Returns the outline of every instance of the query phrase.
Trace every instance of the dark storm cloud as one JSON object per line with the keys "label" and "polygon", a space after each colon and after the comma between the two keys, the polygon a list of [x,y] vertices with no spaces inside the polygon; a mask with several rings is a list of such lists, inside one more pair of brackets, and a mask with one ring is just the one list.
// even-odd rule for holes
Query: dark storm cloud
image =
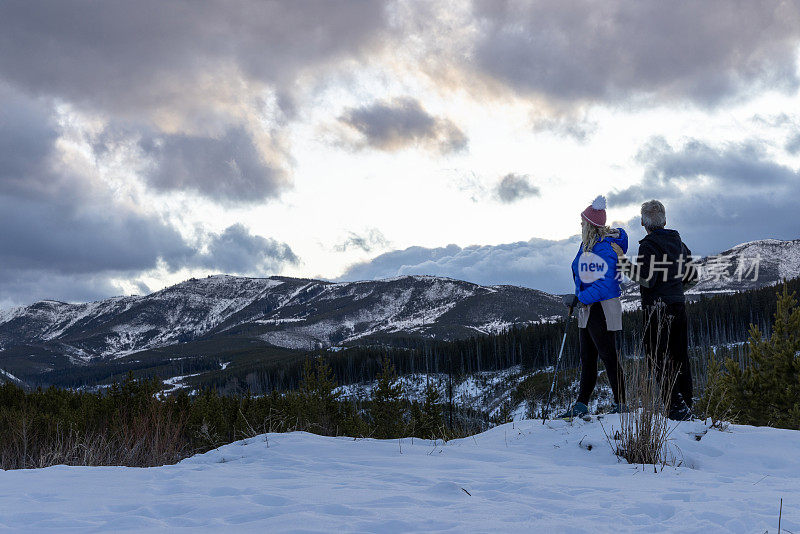
{"label": "dark storm cloud", "polygon": [[[671,197],[660,197],[665,206],[667,218],[667,227],[679,230],[683,240],[695,255],[706,255],[719,253],[741,243],[768,238],[787,240],[800,238],[800,225],[797,221],[795,198],[800,197],[800,186],[788,192],[793,196],[789,198],[776,196],[772,198],[705,194],[694,196],[682,194]],[[631,228],[629,255],[635,255],[638,248],[637,241],[645,235],[640,225],[640,219],[637,215],[625,225]]]}
{"label": "dark storm cloud", "polygon": [[661,0],[584,2],[577,0],[553,2],[545,0],[513,1],[477,0],[475,12],[482,30],[475,49],[474,60],[476,67],[523,93],[542,94],[560,101],[618,100],[639,93],[652,94],[668,98],[686,98],[709,105],[752,89],[767,88],[794,91],[798,86],[796,67],[797,44],[800,37],[800,7],[795,1],[769,0],[730,3],[722,0],[699,2],[665,2]]}
{"label": "dark storm cloud", "polygon": [[467,146],[468,141],[464,133],[448,119],[431,116],[414,98],[398,98],[388,102],[376,102],[364,107],[349,109],[339,119],[361,134],[365,145],[382,150],[393,151],[419,144],[445,153],[462,150]]}
{"label": "dark storm cloud", "polygon": [[[745,193],[768,194],[776,187],[791,185],[798,181],[798,173],[794,170],[771,160],[762,144],[756,140],[739,143],[730,143],[722,147],[717,147],[695,139],[688,140],[676,150],[662,138],[658,137],[649,141],[637,154],[636,160],[645,166],[645,172],[641,183],[622,190],[609,193],[608,199],[611,204],[629,205],[641,202],[643,197],[673,196],[681,193],[681,185],[687,186],[689,195],[705,192],[722,195]],[[699,178],[705,178],[711,183],[703,183]]]}
{"label": "dark storm cloud", "polygon": [[242,226],[231,227],[222,234],[209,236],[208,252],[201,252],[195,244],[189,242],[171,225],[157,216],[140,211],[115,199],[110,191],[98,186],[85,176],[70,170],[56,146],[60,133],[50,101],[30,98],[0,85],[0,99],[12,105],[0,107],[0,305],[29,302],[40,297],[70,300],[94,299],[121,292],[113,278],[134,278],[140,273],[163,265],[172,272],[185,267],[231,268],[236,271],[256,271],[298,261],[287,245],[249,234]]}
{"label": "dark storm cloud", "polygon": [[[97,2],[81,0],[58,2],[8,0],[0,3],[0,80],[29,95],[53,98],[96,114],[108,124],[127,124],[132,137],[160,137],[161,145],[150,144],[150,155],[162,157],[147,178],[160,190],[184,188],[223,202],[257,202],[277,195],[289,184],[289,146],[280,146],[281,129],[294,114],[296,106],[292,92],[297,74],[344,57],[357,58],[385,24],[384,3],[370,0],[328,2],[323,0],[273,1],[248,0],[196,2],[190,0],[125,2],[120,0]],[[275,100],[259,132],[244,118],[266,108],[261,89],[273,90]],[[0,98],[0,109],[10,105]],[[166,123],[169,132],[160,132]]]}
{"label": "dark storm cloud", "polygon": [[131,279],[162,264],[171,272],[184,268],[203,268],[230,273],[251,274],[278,273],[286,264],[296,264],[299,260],[288,245],[269,238],[253,235],[239,223],[220,233],[206,236],[207,250],[201,251],[195,244],[184,239],[175,228],[155,217],[134,213],[112,203],[101,205],[85,205],[76,210],[53,201],[31,200],[0,195],[0,281],[0,300],[26,304],[39,298],[53,298],[63,300],[92,300],[120,293],[121,289],[111,280],[116,278]]}
{"label": "dark storm cloud", "polygon": [[497,199],[504,203],[512,203],[522,199],[534,196],[540,196],[540,189],[532,184],[528,175],[519,175],[511,173],[505,176],[500,180],[494,188],[494,194]]}
{"label": "dark storm cloud", "polygon": [[132,212],[112,202],[75,206],[66,204],[54,198],[28,198],[0,194],[0,302],[20,304],[43,298],[66,300],[92,300],[120,293],[121,289],[110,280],[117,277],[129,278],[144,270],[153,269],[163,260],[170,269],[178,269],[197,253],[173,227],[155,217]]}
{"label": "dark storm cloud", "polygon": [[0,83],[0,192],[35,194],[37,190],[47,190],[50,174],[48,162],[58,135],[56,120],[46,103],[25,96],[5,86]]}
{"label": "dark storm cloud", "polygon": [[155,217],[142,214],[114,205],[106,193],[93,190],[88,179],[72,172],[59,159],[55,144],[59,134],[51,105],[47,101],[29,98],[6,88],[0,88],[0,98],[11,105],[0,107],[0,252],[0,267],[7,268],[47,269],[64,273],[95,272],[104,270],[141,269],[155,266],[157,258],[175,262],[190,253],[177,231]]}
{"label": "dark storm cloud", "polygon": [[680,178],[696,178],[700,176],[710,176],[727,185],[737,184],[782,183],[796,178],[797,173],[791,169],[772,161],[766,151],[762,141],[752,140],[739,143],[728,143],[720,148],[699,140],[689,139],[677,150],[672,147],[662,138],[655,138],[639,151],[636,159],[647,167],[646,178],[655,181],[668,181]]}
{"label": "dark storm cloud", "polygon": [[28,0],[0,2],[0,76],[34,93],[51,95],[114,114],[145,111],[179,104],[209,82],[216,70],[230,73],[231,66],[247,78],[284,85],[290,83],[297,71],[345,54],[356,54],[385,23],[383,2],[364,0],[329,2],[324,0],[266,1],[250,0],[197,2],[186,0],[163,2],[159,0],[90,2],[83,0],[59,2]]}
{"label": "dark storm cloud", "polygon": [[[122,287],[118,285],[105,273],[91,274],[70,274],[56,273],[47,270],[25,269],[0,269],[0,309],[23,305],[27,305],[40,300],[54,300],[68,302],[89,302],[103,299],[113,296],[121,295],[125,292]],[[139,294],[146,294],[150,291],[140,291]]]}
{"label": "dark storm cloud", "polygon": [[213,138],[181,134],[175,134],[144,138],[140,143],[140,147],[154,162],[154,168],[145,175],[149,183],[158,190],[192,190],[210,199],[219,201],[258,202],[277,195],[288,184],[283,170],[271,166],[264,161],[249,134],[243,128],[232,128],[219,138]]}
{"label": "dark storm cloud", "polygon": [[340,252],[344,252],[350,249],[359,249],[365,252],[370,252],[376,249],[383,249],[389,246],[389,242],[378,228],[372,228],[362,234],[353,232],[349,232],[347,238],[342,242],[334,246],[334,250]]}
{"label": "dark storm cloud", "polygon": [[[608,193],[609,207],[637,204],[655,197],[665,204],[668,224],[682,232],[692,250],[701,254],[716,253],[742,242],[765,238],[794,239],[800,237],[800,224],[796,215],[796,199],[800,197],[800,175],[796,170],[772,161],[763,146],[756,141],[729,144],[719,147],[692,138],[678,148],[674,148],[661,138],[655,138],[638,153],[637,160],[645,166],[644,177],[640,183],[620,191]],[[633,229],[639,226],[638,216],[629,222]]]}
{"label": "dark storm cloud", "polygon": [[159,259],[166,261],[171,267],[177,268],[195,253],[175,229],[156,217],[135,213],[113,204],[86,205],[78,207],[65,205],[55,199],[30,199],[0,196],[0,261],[5,268],[21,268],[44,269],[62,273],[94,273],[106,271],[129,271],[155,268]]}
{"label": "dark storm cloud", "polygon": [[411,247],[382,254],[369,261],[352,265],[340,279],[346,281],[371,279],[413,274],[444,276],[488,285],[495,284],[509,284],[535,288],[551,292],[568,292],[571,288],[572,279],[569,266],[578,248],[579,238],[576,236],[565,240],[555,241],[540,239],[494,246],[472,246],[463,248],[456,245],[438,248]]}
{"label": "dark storm cloud", "polygon": [[191,263],[211,269],[218,269],[226,273],[252,274],[270,272],[280,268],[287,264],[297,264],[299,259],[287,244],[279,242],[273,239],[251,234],[249,230],[242,224],[236,224],[229,227],[220,234],[214,234],[210,236],[207,252],[192,259]]}

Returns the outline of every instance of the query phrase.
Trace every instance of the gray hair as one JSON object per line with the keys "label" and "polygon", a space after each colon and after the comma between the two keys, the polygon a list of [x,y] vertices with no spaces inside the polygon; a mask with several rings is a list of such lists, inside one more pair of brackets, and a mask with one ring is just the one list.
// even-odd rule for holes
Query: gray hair
{"label": "gray hair", "polygon": [[641,219],[644,227],[649,230],[663,228],[666,224],[665,208],[661,202],[657,200],[651,200],[641,204]]}

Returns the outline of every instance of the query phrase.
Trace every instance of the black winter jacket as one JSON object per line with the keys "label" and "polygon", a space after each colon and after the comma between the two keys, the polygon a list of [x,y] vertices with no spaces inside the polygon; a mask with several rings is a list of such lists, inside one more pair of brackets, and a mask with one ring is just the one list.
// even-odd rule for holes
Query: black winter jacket
{"label": "black winter jacket", "polygon": [[[648,306],[654,304],[656,300],[660,300],[667,304],[685,301],[683,285],[687,280],[687,264],[692,261],[691,252],[681,239],[678,231],[667,229],[656,229],[642,239],[639,243],[639,254],[637,258],[641,277],[649,280],[649,287],[641,285],[642,306]],[[697,277],[696,271],[692,268],[690,276]]]}

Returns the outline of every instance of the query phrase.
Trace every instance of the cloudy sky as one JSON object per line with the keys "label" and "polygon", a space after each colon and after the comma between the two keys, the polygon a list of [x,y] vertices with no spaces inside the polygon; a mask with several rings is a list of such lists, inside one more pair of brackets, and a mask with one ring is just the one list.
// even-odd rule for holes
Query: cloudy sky
{"label": "cloudy sky", "polygon": [[2,1],[0,13],[0,308],[47,298],[76,301],[150,292],[193,276],[220,273],[266,276],[277,274],[349,280],[418,273],[566,291],[570,283],[568,263],[576,248],[580,212],[598,194],[608,195],[609,218],[641,238],[636,215],[641,201],[657,197],[667,205],[668,225],[679,229],[692,251],[704,255],[759,238],[800,239],[800,1],[623,2],[478,0],[457,2],[351,0],[235,1]]}

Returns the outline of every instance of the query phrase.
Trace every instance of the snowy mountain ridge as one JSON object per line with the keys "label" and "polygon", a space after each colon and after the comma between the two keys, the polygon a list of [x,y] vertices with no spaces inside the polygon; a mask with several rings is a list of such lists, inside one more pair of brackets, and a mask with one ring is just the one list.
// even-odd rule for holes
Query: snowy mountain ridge
{"label": "snowy mountain ridge", "polygon": [[0,315],[0,350],[26,345],[45,346],[68,355],[76,363],[123,356],[132,352],[178,343],[231,335],[241,335],[280,347],[306,349],[336,345],[378,334],[406,334],[447,339],[497,331],[514,324],[538,322],[561,311],[559,298],[537,290],[512,286],[484,286],[446,278],[427,276],[408,276],[382,280],[338,283],[285,277],[253,278],[219,275],[201,279],[192,279],[143,297],[116,297],[83,305],[44,300]]}

